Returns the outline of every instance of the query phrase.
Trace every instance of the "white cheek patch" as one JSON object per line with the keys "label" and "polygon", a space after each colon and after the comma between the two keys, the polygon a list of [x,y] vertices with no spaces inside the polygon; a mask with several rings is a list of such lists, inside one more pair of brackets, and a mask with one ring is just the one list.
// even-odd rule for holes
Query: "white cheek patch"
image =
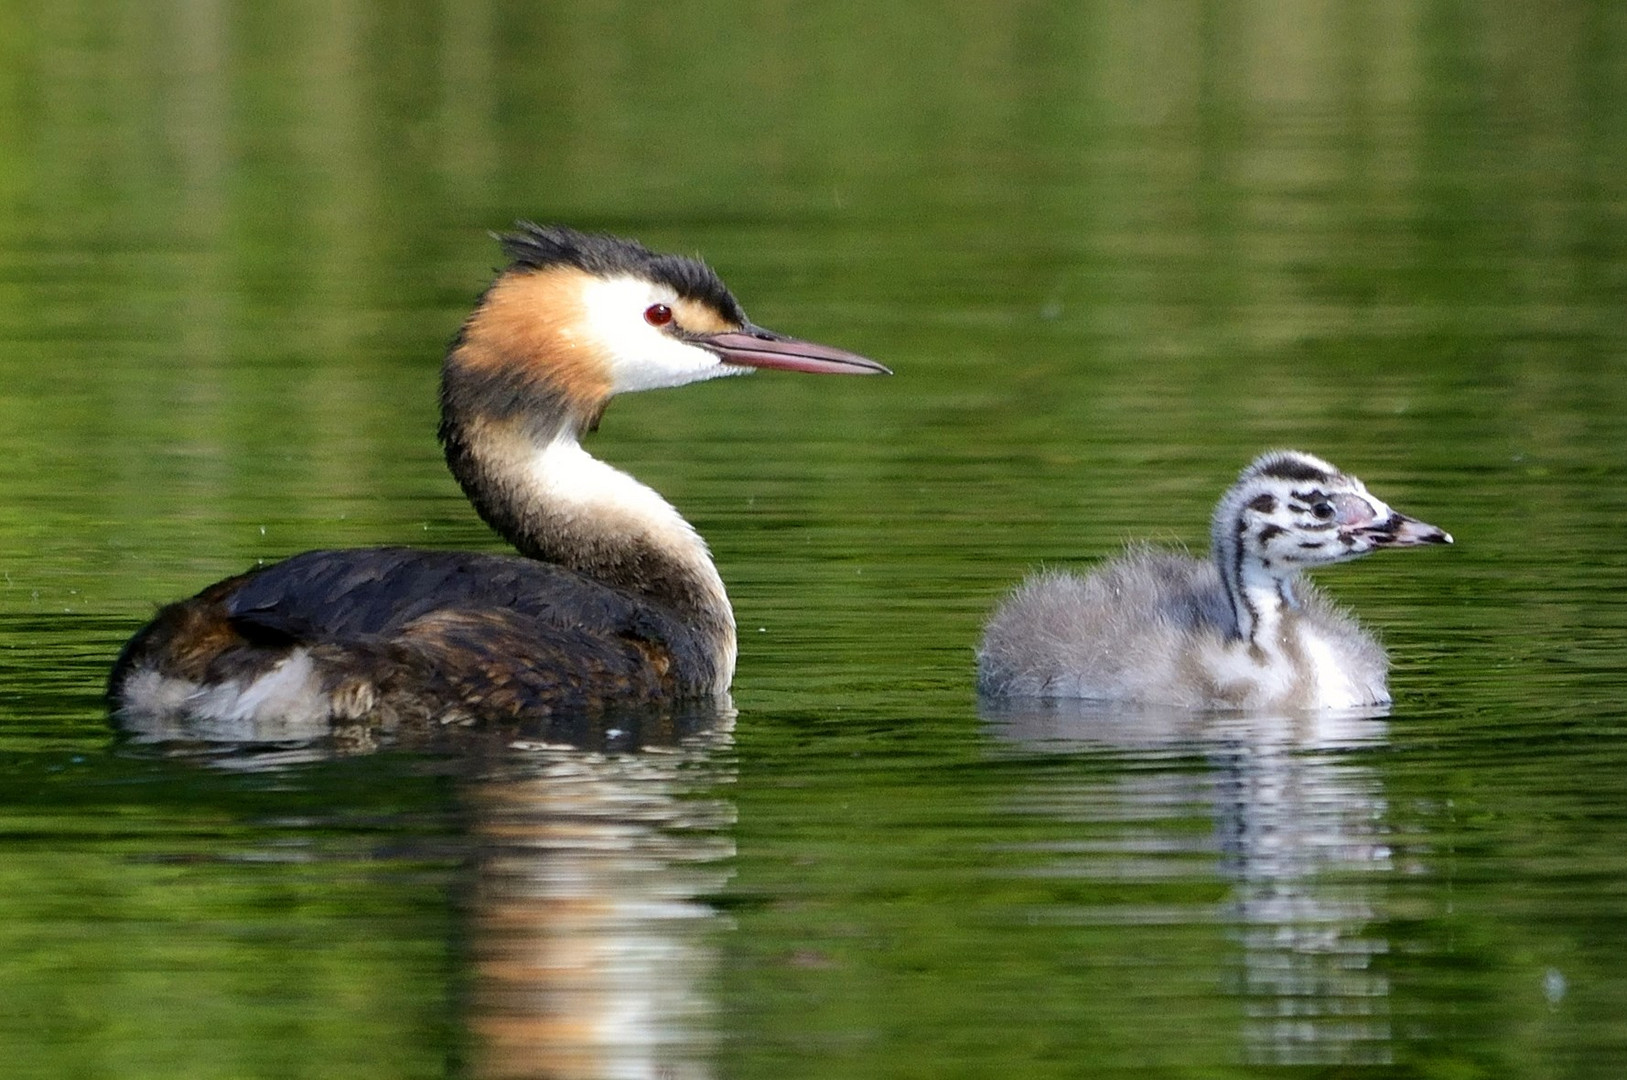
{"label": "white cheek patch", "polygon": [[584,285],[583,300],[587,334],[596,341],[610,365],[613,392],[619,393],[671,387],[742,371],[722,363],[714,353],[679,340],[647,322],[643,313],[653,304],[675,305],[677,298],[671,289],[629,276],[610,279],[591,279]]}

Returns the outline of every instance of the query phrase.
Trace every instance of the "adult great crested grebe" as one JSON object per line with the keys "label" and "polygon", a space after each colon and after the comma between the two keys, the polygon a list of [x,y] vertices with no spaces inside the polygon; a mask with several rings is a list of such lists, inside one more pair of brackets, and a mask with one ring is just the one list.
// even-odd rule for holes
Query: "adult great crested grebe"
{"label": "adult great crested grebe", "polygon": [[1074,698],[1205,708],[1346,708],[1388,704],[1387,656],[1376,640],[1302,578],[1300,570],[1354,559],[1377,549],[1453,542],[1449,533],[1397,512],[1367,491],[1361,481],[1319,458],[1298,451],[1273,451],[1254,460],[1221,499],[1212,519],[1212,559],[1205,561],[1140,545],[1084,578],[1062,572],[1034,575],[998,606],[986,627],[977,655],[979,687],[986,695]]}
{"label": "adult great crested grebe", "polygon": [[440,435],[448,465],[481,517],[518,550],[518,556],[388,547],[313,551],[215,583],[192,598],[167,606],[125,646],[109,677],[109,704],[124,718],[160,724],[319,725],[327,721],[508,718],[571,709],[716,697],[728,689],[737,657],[733,611],[703,539],[660,494],[585,452],[579,443],[617,393],[674,386],[762,367],[814,373],[876,374],[888,369],[861,356],[755,327],[715,272],[695,258],[657,254],[630,240],[523,222],[500,241],[512,262],[487,289],[449,348],[442,374]]}

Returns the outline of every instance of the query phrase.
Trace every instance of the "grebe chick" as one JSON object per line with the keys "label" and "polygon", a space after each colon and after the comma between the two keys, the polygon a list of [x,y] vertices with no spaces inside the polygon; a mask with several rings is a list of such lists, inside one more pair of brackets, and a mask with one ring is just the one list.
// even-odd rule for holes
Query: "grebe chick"
{"label": "grebe chick", "polygon": [[587,453],[579,444],[617,393],[675,386],[761,367],[834,375],[887,373],[883,366],[850,352],[792,339],[753,325],[716,273],[698,259],[657,254],[629,240],[522,222],[514,234],[498,237],[512,262],[489,286],[451,344],[442,369],[440,436],[448,465],[481,517],[518,550],[520,556],[388,548],[308,552],[212,585],[193,598],[167,606],[127,644],[110,674],[109,703],[137,729],[310,728],[331,721],[510,718],[574,709],[717,697],[729,687],[737,657],[733,612],[704,540],[659,494]]}
{"label": "grebe chick", "polygon": [[979,688],[987,695],[1076,698],[1202,708],[1351,708],[1388,703],[1387,658],[1379,643],[1300,575],[1304,569],[1355,559],[1378,549],[1453,542],[1449,533],[1397,512],[1367,491],[1360,480],[1305,452],[1274,450],[1253,461],[1221,499],[1212,519],[1212,558],[1207,561],[1139,545],[1085,577],[1049,571],[1030,578],[995,609],[978,650]]}

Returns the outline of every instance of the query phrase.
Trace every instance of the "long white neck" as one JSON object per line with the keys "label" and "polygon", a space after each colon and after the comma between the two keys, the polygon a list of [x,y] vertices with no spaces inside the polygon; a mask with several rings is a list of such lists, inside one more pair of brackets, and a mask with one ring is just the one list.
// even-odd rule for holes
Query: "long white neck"
{"label": "long white neck", "polygon": [[[686,579],[680,591],[685,600],[698,600],[701,609],[716,609],[733,631],[734,623],[725,588],[702,537],[661,494],[626,473],[590,455],[567,430],[533,452],[529,465],[529,480],[537,504],[545,508],[556,532],[575,541],[568,551],[559,551],[560,561],[590,576],[614,575],[637,551],[642,558],[671,565],[678,578]],[[669,596],[666,601],[680,608],[688,605]]]}
{"label": "long white neck", "polygon": [[570,425],[544,431],[523,423],[488,423],[460,432],[456,447],[448,441],[448,461],[482,516],[524,555],[562,566],[587,578],[660,605],[711,640],[719,671],[716,690],[726,689],[733,674],[737,648],[733,613],[723,584],[703,539],[675,508],[650,487],[587,453]]}

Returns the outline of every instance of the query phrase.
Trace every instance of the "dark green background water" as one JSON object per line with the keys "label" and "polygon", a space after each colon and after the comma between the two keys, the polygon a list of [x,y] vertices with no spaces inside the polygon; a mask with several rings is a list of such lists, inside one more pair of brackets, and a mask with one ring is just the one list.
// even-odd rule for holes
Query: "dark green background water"
{"label": "dark green background water", "polygon": [[[0,1061],[18,1077],[394,1077],[460,1075],[739,1077],[1255,1075],[1618,1077],[1627,1059],[1627,9],[1608,0],[896,4],[2,2],[0,41]],[[98,699],[111,657],[156,605],[252,563],[314,546],[401,542],[495,549],[442,467],[432,433],[440,351],[500,257],[485,232],[523,216],[615,231],[709,258],[762,324],[866,352],[897,369],[891,381],[762,376],[617,401],[591,447],[671,497],[710,540],[743,628],[733,721],[668,749],[628,755],[526,745],[447,760],[387,752],[326,761],[179,758],[118,743]],[[1376,558],[1320,577],[1385,637],[1396,665],[1389,716],[1321,722],[980,711],[970,648],[988,606],[1032,565],[1088,562],[1139,536],[1202,545],[1209,506],[1240,465],[1276,444],[1320,452],[1459,539],[1454,549]]]}

